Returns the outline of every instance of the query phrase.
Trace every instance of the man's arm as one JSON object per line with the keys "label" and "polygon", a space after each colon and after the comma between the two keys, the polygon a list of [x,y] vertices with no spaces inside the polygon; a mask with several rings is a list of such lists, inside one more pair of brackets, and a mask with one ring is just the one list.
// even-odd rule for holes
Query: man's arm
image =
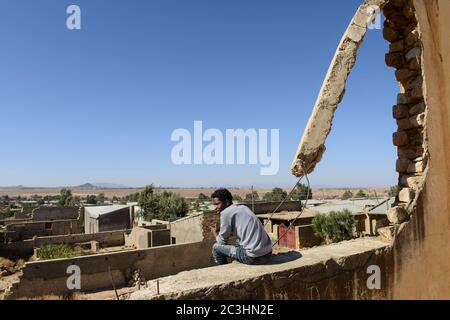
{"label": "man's arm", "polygon": [[232,228],[231,224],[229,220],[226,216],[221,215],[220,224],[220,228],[219,233],[215,235],[216,241],[220,244],[227,244],[227,242],[231,234]]}

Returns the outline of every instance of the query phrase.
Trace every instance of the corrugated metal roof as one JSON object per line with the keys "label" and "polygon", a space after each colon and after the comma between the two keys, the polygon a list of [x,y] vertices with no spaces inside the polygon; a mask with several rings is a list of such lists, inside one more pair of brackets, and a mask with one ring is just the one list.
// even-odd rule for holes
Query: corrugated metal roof
{"label": "corrugated metal roof", "polygon": [[326,201],[311,199],[309,199],[309,201],[308,199],[306,203],[306,200],[303,200],[301,201],[303,205],[304,204],[307,203],[308,207],[309,205],[314,206],[324,204],[326,203]]}
{"label": "corrugated metal roof", "polygon": [[313,210],[306,208],[299,217],[300,211],[284,211],[272,214],[273,213],[263,214],[258,214],[257,217],[260,218],[265,218],[265,219],[269,218],[273,220],[279,220],[288,221],[293,220],[297,218],[301,218],[314,217],[316,213]]}
{"label": "corrugated metal roof", "polygon": [[334,200],[330,200],[326,203],[318,206],[314,206],[314,210],[321,213],[328,213],[331,211],[339,211],[347,209],[354,214],[363,212],[364,206],[377,206],[387,200],[386,198],[376,198],[374,199],[359,199],[337,200],[339,199]]}
{"label": "corrugated metal roof", "polygon": [[392,205],[395,201],[395,197],[393,197],[391,198],[386,200],[382,203],[371,210],[368,212],[371,214],[387,214],[388,210],[390,209]]}
{"label": "corrugated metal roof", "polygon": [[97,218],[102,215],[107,214],[126,208],[130,207],[126,205],[111,205],[109,206],[99,206],[85,207],[85,213],[89,215],[92,218]]}
{"label": "corrugated metal roof", "polygon": [[[309,201],[307,207],[301,215],[300,218],[313,217],[319,213],[323,214],[327,214],[333,211],[349,210],[353,214],[358,214],[362,213],[365,206],[376,206],[371,213],[376,214],[387,214],[386,206],[386,202],[388,202],[389,208],[391,203],[396,199],[394,198],[389,199],[385,198],[377,198],[375,199],[357,199],[341,200],[337,199],[333,200],[328,200],[317,205],[315,201],[313,205],[309,206]],[[275,214],[262,214],[256,215],[260,218],[270,218],[274,220],[283,220],[288,221],[297,218],[299,211],[283,211]]]}

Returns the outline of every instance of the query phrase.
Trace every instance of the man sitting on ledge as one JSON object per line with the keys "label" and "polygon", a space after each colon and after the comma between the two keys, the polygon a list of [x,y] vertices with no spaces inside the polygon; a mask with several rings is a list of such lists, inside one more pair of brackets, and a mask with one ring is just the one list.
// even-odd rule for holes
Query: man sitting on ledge
{"label": "man sitting on ledge", "polygon": [[[213,203],[216,207],[216,211],[220,216],[220,229],[215,225],[211,226],[211,230],[217,242],[213,247],[213,257],[218,265],[228,264],[227,257],[245,264],[253,265],[254,264],[264,264],[268,262],[272,254],[272,243],[261,222],[251,210],[246,206],[233,204],[231,192],[226,189],[218,189],[211,196]],[[227,242],[232,232],[237,237],[235,245],[228,245]]]}

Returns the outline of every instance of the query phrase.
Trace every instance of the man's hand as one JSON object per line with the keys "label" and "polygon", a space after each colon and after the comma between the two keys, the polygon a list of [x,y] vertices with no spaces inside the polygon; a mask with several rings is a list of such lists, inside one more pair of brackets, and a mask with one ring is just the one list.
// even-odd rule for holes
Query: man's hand
{"label": "man's hand", "polygon": [[210,228],[211,232],[213,233],[214,237],[217,237],[218,231],[219,233],[219,227],[218,229],[217,224],[213,224],[215,225],[211,225]]}

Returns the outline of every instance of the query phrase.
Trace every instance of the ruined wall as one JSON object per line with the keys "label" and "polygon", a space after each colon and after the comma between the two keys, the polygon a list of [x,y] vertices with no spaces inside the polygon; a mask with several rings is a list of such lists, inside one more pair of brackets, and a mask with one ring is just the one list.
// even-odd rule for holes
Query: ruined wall
{"label": "ruined wall", "polygon": [[410,221],[403,226],[397,237],[393,253],[393,261],[395,268],[392,290],[392,297],[402,299],[430,299],[437,298],[450,299],[450,242],[450,138],[449,130],[450,98],[450,33],[450,0],[413,0],[419,26],[418,30],[422,49],[421,62],[424,87],[423,92],[426,107],[425,126],[426,134],[424,142],[425,148],[429,155],[428,164],[423,181],[424,185],[417,198],[410,206],[412,216]]}
{"label": "ruined wall", "polygon": [[345,93],[346,82],[351,71],[355,63],[358,50],[368,30],[368,26],[388,0],[365,0],[358,8],[339,44],[327,73],[311,115],[293,160],[291,167],[291,171],[293,175],[300,177],[313,172],[317,164],[322,158],[325,149],[325,142],[331,130],[334,114]]}
{"label": "ruined wall", "polygon": [[14,218],[9,220],[6,224],[22,222],[41,221],[61,220],[78,219],[83,219],[84,215],[84,208],[78,207],[59,207],[42,206],[38,207],[26,207],[22,208],[22,211],[15,212]]}
{"label": "ruined wall", "polygon": [[21,223],[11,223],[6,226],[7,234],[8,238],[12,241],[17,241],[29,239],[33,238],[35,236],[41,237],[44,236],[61,235],[72,234],[78,234],[84,232],[83,220],[52,220],[50,221],[28,221]]}
{"label": "ruined wall", "polygon": [[112,290],[113,286],[111,282],[109,268],[116,287],[122,287],[126,286],[134,270],[139,269],[147,280],[153,279],[177,273],[182,271],[213,266],[213,260],[211,254],[212,243],[199,242],[159,247],[155,248],[86,256],[74,258],[32,262],[26,263],[20,281],[12,286],[8,299],[16,299],[22,297],[30,297],[50,294],[63,295],[71,293],[66,284],[68,276],[67,269],[70,265],[76,265],[80,267],[81,273],[81,292]]}
{"label": "ruined wall", "polygon": [[[385,293],[378,298],[408,298],[412,299],[435,298],[450,298],[450,284],[447,280],[450,275],[450,167],[449,101],[450,82],[450,0],[390,0],[384,4],[383,9],[386,19],[383,31],[384,38],[391,43],[386,58],[386,65],[395,68],[395,76],[399,83],[399,94],[392,112],[399,129],[393,134],[393,143],[398,149],[398,160],[395,168],[399,174],[399,194],[393,207],[387,214],[391,224],[388,230],[394,241],[390,249],[379,261],[386,276]],[[323,143],[330,129],[336,100],[328,101],[330,95],[335,98],[344,92],[343,85],[352,66],[344,65],[336,58],[345,53],[352,54],[356,51],[342,45],[342,41],[333,61],[293,163],[292,172],[296,175],[301,175],[312,170],[324,151]],[[351,38],[350,26],[343,39]],[[363,291],[356,297],[365,297]],[[351,25],[361,11],[361,6]]]}
{"label": "ruined wall", "polygon": [[8,238],[12,241],[17,241],[29,239],[35,236],[41,237],[46,236],[70,234],[78,234],[84,232],[84,212],[83,208],[77,207],[37,207],[39,208],[34,208],[26,219],[17,218],[5,221],[6,229]]}
{"label": "ruined wall", "polygon": [[39,237],[32,239],[10,243],[6,246],[0,246],[0,256],[15,256],[28,257],[32,255],[34,247],[39,247],[50,244],[73,244],[92,241],[98,241],[102,247],[119,246],[124,245],[125,241],[124,237],[125,233],[130,232],[130,230],[121,230],[117,231],[105,232],[93,234],[81,234],[63,235],[55,236]]}
{"label": "ruined wall", "polygon": [[211,211],[186,217],[170,223],[170,227],[171,237],[175,238],[176,244],[181,243],[203,241],[214,241],[213,237],[210,230],[210,226],[214,224],[220,225],[220,216],[215,213],[216,212]]}
{"label": "ruined wall", "polygon": [[39,207],[32,210],[31,219],[35,221],[62,220],[83,218],[83,209],[80,207]]}

